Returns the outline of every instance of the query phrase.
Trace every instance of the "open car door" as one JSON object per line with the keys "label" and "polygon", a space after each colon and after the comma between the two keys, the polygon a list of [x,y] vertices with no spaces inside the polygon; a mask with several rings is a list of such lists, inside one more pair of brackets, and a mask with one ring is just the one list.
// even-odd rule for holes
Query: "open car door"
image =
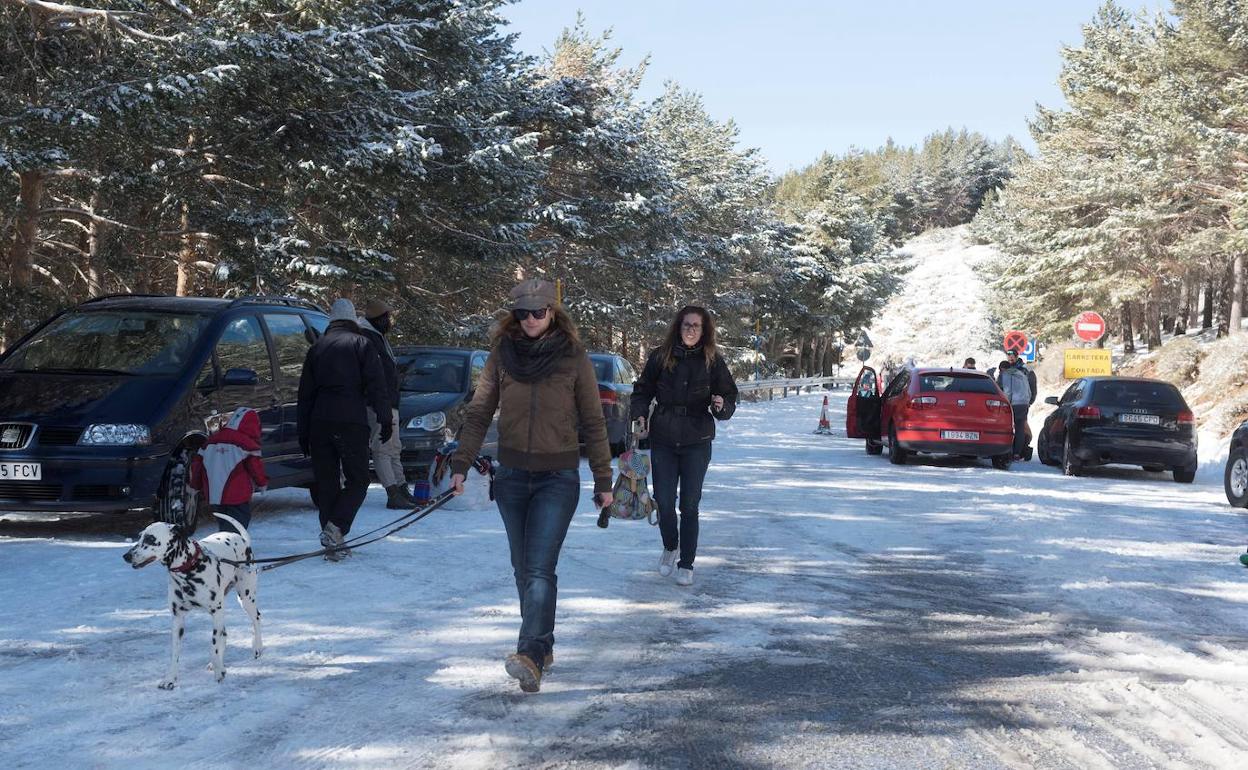
{"label": "open car door", "polygon": [[879,440],[880,436],[881,393],[879,376],[873,368],[865,365],[857,376],[847,405],[846,422],[846,433],[849,438],[858,438],[872,440]]}

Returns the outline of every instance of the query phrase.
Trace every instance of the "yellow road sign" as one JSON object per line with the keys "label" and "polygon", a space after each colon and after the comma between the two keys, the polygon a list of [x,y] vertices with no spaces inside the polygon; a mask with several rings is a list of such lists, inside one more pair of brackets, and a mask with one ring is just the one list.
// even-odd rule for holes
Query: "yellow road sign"
{"label": "yellow road sign", "polygon": [[1075,379],[1087,376],[1107,376],[1112,375],[1112,364],[1111,351],[1107,349],[1083,349],[1074,348],[1065,350],[1064,365],[1064,375],[1066,379]]}

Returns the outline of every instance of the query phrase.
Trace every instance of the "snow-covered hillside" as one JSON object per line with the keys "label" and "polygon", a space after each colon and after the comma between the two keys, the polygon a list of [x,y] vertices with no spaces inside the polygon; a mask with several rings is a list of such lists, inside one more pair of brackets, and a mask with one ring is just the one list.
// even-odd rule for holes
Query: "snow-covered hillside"
{"label": "snow-covered hillside", "polygon": [[920,365],[960,365],[967,356],[976,358],[981,369],[987,369],[1002,358],[999,347],[994,350],[984,286],[973,268],[996,252],[993,247],[971,244],[966,225],[954,228],[929,231],[908,242],[900,251],[909,256],[911,268],[902,291],[887,304],[868,333],[875,347],[871,361],[879,366],[888,360],[903,361],[911,357]]}

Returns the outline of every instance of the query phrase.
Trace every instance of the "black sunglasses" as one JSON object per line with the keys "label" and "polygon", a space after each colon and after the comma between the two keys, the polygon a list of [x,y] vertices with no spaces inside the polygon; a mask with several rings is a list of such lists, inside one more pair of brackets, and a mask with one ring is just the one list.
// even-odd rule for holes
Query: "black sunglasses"
{"label": "black sunglasses", "polygon": [[537,320],[543,320],[545,319],[549,309],[547,306],[536,310],[532,310],[520,308],[514,309],[512,312],[515,319],[521,322],[528,319],[530,315]]}

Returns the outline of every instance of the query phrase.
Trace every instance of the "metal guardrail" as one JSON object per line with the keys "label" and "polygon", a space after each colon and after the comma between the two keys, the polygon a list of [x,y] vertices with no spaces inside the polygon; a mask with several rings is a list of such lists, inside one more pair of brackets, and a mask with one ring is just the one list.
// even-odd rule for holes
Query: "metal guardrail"
{"label": "metal guardrail", "polygon": [[780,392],[782,397],[786,397],[791,393],[796,394],[801,393],[804,389],[808,390],[827,385],[835,387],[853,387],[853,378],[825,376],[825,377],[793,378],[783,378],[763,380],[752,380],[740,381],[736,383],[739,393],[745,393],[766,394],[767,401],[773,399],[776,392]]}

